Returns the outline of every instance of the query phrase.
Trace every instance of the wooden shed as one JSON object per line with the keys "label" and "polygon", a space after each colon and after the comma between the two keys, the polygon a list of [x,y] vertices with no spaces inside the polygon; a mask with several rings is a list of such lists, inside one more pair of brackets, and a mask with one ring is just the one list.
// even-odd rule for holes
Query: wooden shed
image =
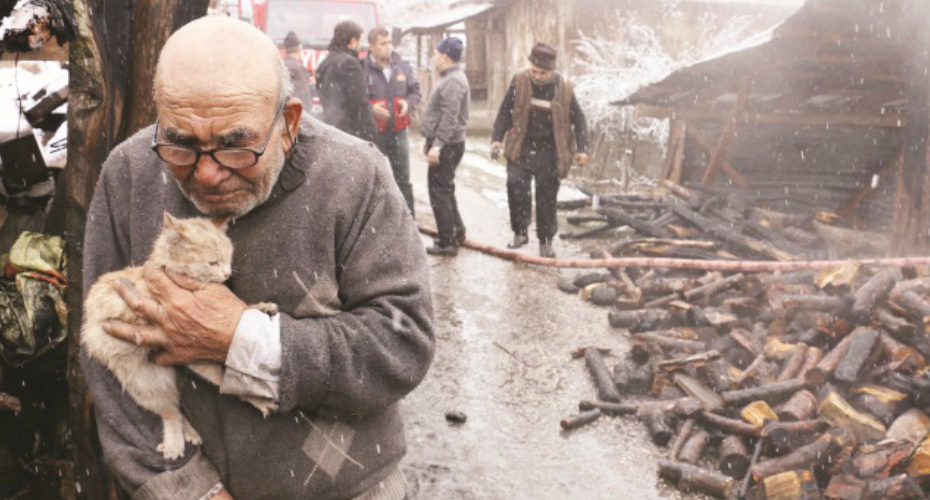
{"label": "wooden shed", "polygon": [[640,90],[619,105],[637,105],[639,114],[670,118],[672,123],[663,178],[716,190],[739,189],[770,208],[793,213],[829,212],[849,226],[890,235],[889,254],[913,253],[926,249],[930,224],[930,156],[927,148],[930,88],[930,20],[924,0],[808,0],[799,12],[779,26],[750,39],[739,49],[675,72],[663,80]]}

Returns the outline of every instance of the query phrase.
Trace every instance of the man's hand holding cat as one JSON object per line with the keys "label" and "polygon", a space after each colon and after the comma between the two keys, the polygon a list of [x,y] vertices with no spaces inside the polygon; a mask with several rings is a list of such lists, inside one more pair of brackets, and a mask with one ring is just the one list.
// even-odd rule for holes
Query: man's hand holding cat
{"label": "man's hand holding cat", "polygon": [[151,325],[134,325],[117,321],[110,321],[104,324],[104,332],[124,340],[161,349],[152,360],[161,365],[185,364],[196,361],[207,361],[224,362],[241,315],[249,307],[224,285],[193,282],[177,275],[170,276],[163,271],[146,267],[145,272],[146,283],[154,300],[143,296],[127,281],[121,280],[113,286],[134,313]]}

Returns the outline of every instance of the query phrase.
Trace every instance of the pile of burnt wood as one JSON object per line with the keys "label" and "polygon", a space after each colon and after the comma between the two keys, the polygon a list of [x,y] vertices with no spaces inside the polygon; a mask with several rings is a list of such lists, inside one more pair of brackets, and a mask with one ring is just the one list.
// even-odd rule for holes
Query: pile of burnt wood
{"label": "pile of burnt wood", "polygon": [[[830,246],[821,236],[822,231],[829,231],[831,227],[825,224],[834,218],[832,214],[791,215],[758,208],[764,202],[748,191],[716,192],[707,186],[687,188],[665,181],[662,189],[641,190],[636,193],[601,195],[582,189],[591,198],[559,203],[560,208],[578,210],[566,219],[578,229],[561,232],[561,238],[575,240],[595,238],[609,241],[600,247],[596,257],[604,257],[604,250],[612,257],[645,256],[713,260],[758,259],[784,261],[829,257]],[[850,248],[847,243],[840,249],[845,257],[875,253],[870,246],[875,243],[866,240],[855,243],[862,248]],[[625,229],[618,238],[617,229]]]}
{"label": "pile of burnt wood", "polygon": [[[930,485],[930,279],[913,268],[884,268],[870,273],[852,264],[837,270],[822,272],[731,274],[629,269],[565,278],[558,287],[611,306],[609,325],[629,333],[630,349],[618,359],[602,348],[584,347],[573,354],[585,360],[597,388],[598,400],[580,402],[580,413],[561,422],[567,431],[605,416],[630,415],[642,420],[656,445],[669,447],[669,458],[659,464],[659,475],[680,490],[700,492],[722,498],[746,498],[772,500],[859,499],[906,500],[924,498],[923,488]],[[616,359],[612,371],[606,365]]]}

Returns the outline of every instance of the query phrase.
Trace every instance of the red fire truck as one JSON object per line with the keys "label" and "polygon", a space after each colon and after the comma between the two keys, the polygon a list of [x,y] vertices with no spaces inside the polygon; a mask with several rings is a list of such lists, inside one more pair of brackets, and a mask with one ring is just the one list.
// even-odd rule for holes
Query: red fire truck
{"label": "red fire truck", "polygon": [[[332,37],[335,25],[345,20],[352,20],[360,24],[366,33],[380,23],[380,0],[240,0],[240,17],[248,19],[280,46],[288,32],[294,31],[303,43],[303,59],[309,71],[313,73],[327,53],[326,49]],[[363,46],[367,46],[367,37],[363,35],[362,40]]]}

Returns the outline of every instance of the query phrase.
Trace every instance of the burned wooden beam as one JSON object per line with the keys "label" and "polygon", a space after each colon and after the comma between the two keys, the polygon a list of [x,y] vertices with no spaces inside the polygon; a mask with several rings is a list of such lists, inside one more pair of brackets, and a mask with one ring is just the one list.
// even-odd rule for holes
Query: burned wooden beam
{"label": "burned wooden beam", "polygon": [[615,386],[601,354],[596,348],[585,348],[584,353],[585,361],[594,381],[598,391],[599,398],[605,401],[612,402],[620,402],[620,395]]}
{"label": "burned wooden beam", "polygon": [[660,477],[672,483],[679,491],[701,493],[724,499],[732,499],[736,488],[736,483],[733,478],[709,471],[686,463],[660,460],[658,473]]}
{"label": "burned wooden beam", "polygon": [[747,404],[753,401],[760,400],[775,402],[802,389],[807,387],[807,383],[800,380],[790,380],[782,382],[778,382],[754,388],[730,391],[721,394],[728,405],[736,405]]}
{"label": "burned wooden beam", "polygon": [[866,322],[872,316],[872,312],[878,302],[886,298],[894,285],[901,279],[901,274],[899,269],[886,269],[875,274],[861,287],[856,291],[853,305],[850,311],[850,318],[854,323],[859,324]]}
{"label": "burned wooden beam", "polygon": [[685,300],[690,301],[701,298],[706,298],[711,297],[738,284],[745,279],[745,275],[741,273],[736,274],[705,285],[690,289],[683,294]]}
{"label": "burned wooden beam", "polygon": [[695,465],[700,461],[707,449],[710,442],[710,434],[703,430],[699,430],[692,433],[683,446],[678,455],[678,459],[683,462]]}
{"label": "burned wooden beam", "polygon": [[763,427],[759,426],[740,420],[732,419],[708,412],[704,411],[699,414],[701,420],[706,426],[716,428],[726,432],[742,436],[753,437],[760,437]]}
{"label": "burned wooden beam", "polygon": [[667,372],[672,372],[687,369],[694,369],[702,367],[712,362],[721,358],[721,354],[715,350],[708,351],[680,358],[670,359],[658,362],[656,366],[657,368]]}
{"label": "burned wooden beam", "polygon": [[796,393],[778,408],[776,413],[780,422],[787,422],[804,421],[813,418],[816,414],[819,402],[816,396],[808,390],[801,390]]}
{"label": "burned wooden beam", "polygon": [[806,469],[814,465],[825,463],[839,449],[838,444],[832,435],[824,434],[812,443],[798,448],[786,455],[768,460],[755,465],[752,469],[753,478],[758,481],[771,476],[799,469]]}
{"label": "burned wooden beam", "polygon": [[619,416],[636,415],[640,409],[640,405],[635,403],[613,403],[601,401],[595,401],[583,400],[579,402],[579,410],[583,412],[588,412],[595,409],[600,410],[602,414],[613,416]]}
{"label": "burned wooden beam", "polygon": [[614,328],[619,328],[626,329],[632,332],[638,332],[652,330],[659,328],[663,321],[667,320],[669,315],[667,311],[655,309],[643,309],[645,310],[627,311],[611,311],[608,316],[610,326]]}
{"label": "burned wooden beam", "polygon": [[796,348],[792,354],[790,355],[784,364],[782,370],[777,379],[777,382],[781,382],[793,379],[795,379],[800,372],[805,362],[808,348],[806,344],[802,342],[797,344]]}
{"label": "burned wooden beam", "polygon": [[857,381],[865,364],[877,342],[879,334],[878,330],[863,328],[859,328],[850,335],[851,339],[848,349],[839,362],[833,375],[834,379],[842,382],[853,383]]}
{"label": "burned wooden beam", "polygon": [[688,395],[700,401],[705,411],[715,412],[723,410],[726,404],[722,396],[721,396],[702,383],[696,378],[681,372],[675,372],[672,376],[676,384]]}
{"label": "burned wooden beam", "polygon": [[596,408],[586,412],[566,418],[560,421],[560,425],[563,430],[568,431],[574,430],[597,420],[601,415],[601,410]]}
{"label": "burned wooden beam", "polygon": [[667,446],[674,434],[671,424],[671,419],[668,414],[660,411],[651,411],[643,416],[642,419],[649,433],[654,444],[658,446]]}

